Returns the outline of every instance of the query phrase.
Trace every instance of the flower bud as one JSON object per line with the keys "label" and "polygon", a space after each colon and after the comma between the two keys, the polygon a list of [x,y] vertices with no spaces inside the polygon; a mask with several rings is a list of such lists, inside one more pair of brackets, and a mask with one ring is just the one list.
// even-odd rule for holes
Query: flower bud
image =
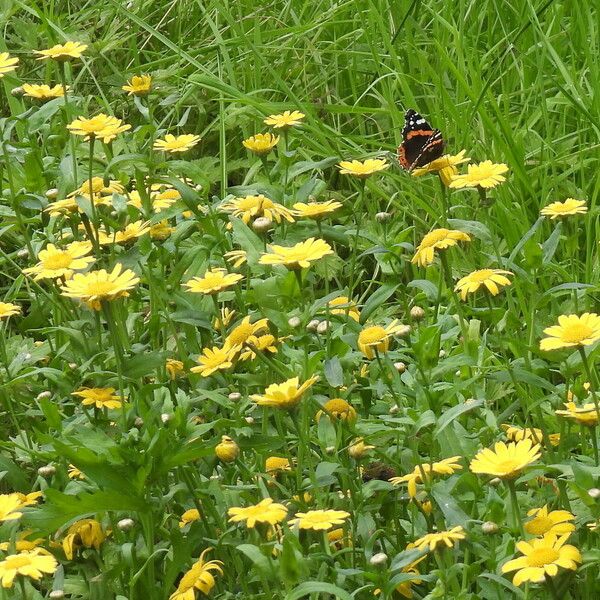
{"label": "flower bud", "polygon": [[52,189],[48,189],[45,193],[46,198],[49,200],[55,200],[58,196],[58,189],[56,188],[50,188]]}
{"label": "flower bud", "polygon": [[335,454],[336,450],[335,446],[329,446],[325,448],[325,452],[327,455],[331,455]]}
{"label": "flower bud", "polygon": [[36,399],[39,401],[42,400],[51,398],[52,394],[50,391],[46,390],[37,395]]}
{"label": "flower bud", "polygon": [[223,462],[228,463],[235,461],[239,454],[239,447],[235,441],[228,436],[223,435],[219,444],[215,448],[215,453],[218,458]]}
{"label": "flower bud", "polygon": [[29,252],[27,248],[21,248],[17,253],[17,257],[20,258],[25,258],[29,257]]}
{"label": "flower bud", "polygon": [[160,418],[163,424],[167,424],[173,417],[173,415],[168,413],[162,413],[160,416]]}
{"label": "flower bud", "polygon": [[118,520],[117,527],[122,531],[127,532],[131,530],[135,525],[135,523],[133,519],[129,518],[125,518],[119,521]]}
{"label": "flower bud", "polygon": [[406,364],[403,362],[395,362],[394,364],[394,368],[400,373],[404,373],[406,370]]}
{"label": "flower bud", "polygon": [[15,97],[19,97],[23,96],[24,92],[24,90],[22,86],[20,86],[13,88],[11,91],[11,95]]}
{"label": "flower bud", "polygon": [[144,425],[144,421],[142,417],[137,416],[134,422],[134,426],[139,429],[140,428]]}
{"label": "flower bud", "polygon": [[246,416],[245,419],[246,423],[250,425],[254,424],[255,420],[252,416]]}
{"label": "flower bud", "polygon": [[59,589],[60,590],[54,590],[49,594],[49,598],[54,600],[58,600],[62,599],[66,596],[65,595],[64,591]]}
{"label": "flower bud", "polygon": [[357,460],[361,458],[367,451],[374,448],[374,446],[365,444],[363,438],[356,438],[348,447],[348,453],[353,459]]}
{"label": "flower bud", "polygon": [[241,400],[242,396],[242,394],[238,392],[233,392],[228,395],[228,399],[234,402],[237,402]]}
{"label": "flower bud", "polygon": [[491,535],[497,533],[499,529],[498,525],[494,522],[490,521],[485,521],[481,526],[482,532],[487,535]]}
{"label": "flower bud", "polygon": [[78,364],[74,362],[70,362],[69,364],[68,362],[68,366],[70,370],[76,370],[78,368]]}
{"label": "flower bud", "polygon": [[316,332],[319,334],[323,334],[326,333],[329,328],[329,321],[325,320],[319,323],[316,328]]}
{"label": "flower bud", "polygon": [[313,319],[307,324],[306,329],[311,332],[316,332],[320,322],[319,321],[318,319]]}
{"label": "flower bud", "polygon": [[381,566],[385,564],[387,562],[388,558],[387,554],[381,552],[372,556],[369,561],[371,565],[376,566]]}
{"label": "flower bud", "polygon": [[400,337],[404,337],[411,333],[411,329],[412,329],[410,325],[400,325],[396,335]]}
{"label": "flower bud", "polygon": [[446,351],[442,349],[443,350],[440,350],[438,355],[440,359],[441,358],[444,358],[446,355]]}
{"label": "flower bud", "polygon": [[291,317],[288,321],[288,325],[292,328],[296,328],[301,324],[301,320],[299,317],[295,316],[293,317]]}
{"label": "flower bud", "polygon": [[392,217],[391,213],[387,212],[380,212],[376,213],[375,218],[379,223],[383,223],[387,221]]}
{"label": "flower bud", "polygon": [[496,487],[501,484],[501,479],[497,477],[495,477],[489,481],[489,484],[495,487]]}
{"label": "flower bud", "polygon": [[259,217],[253,222],[252,227],[255,232],[260,233],[266,233],[272,228],[273,222],[269,219],[265,217]]}
{"label": "flower bud", "polygon": [[47,465],[39,468],[37,472],[40,476],[45,478],[53,476],[56,472],[56,468],[52,465]]}
{"label": "flower bud", "polygon": [[422,307],[418,306],[413,306],[410,311],[410,316],[412,319],[417,321],[423,319],[425,315],[425,311]]}
{"label": "flower bud", "polygon": [[390,415],[394,415],[398,413],[400,409],[398,405],[394,404],[396,405],[391,406],[388,412],[389,412]]}
{"label": "flower bud", "polygon": [[592,488],[588,490],[588,494],[591,498],[596,500],[599,499],[600,499],[600,489],[598,488]]}

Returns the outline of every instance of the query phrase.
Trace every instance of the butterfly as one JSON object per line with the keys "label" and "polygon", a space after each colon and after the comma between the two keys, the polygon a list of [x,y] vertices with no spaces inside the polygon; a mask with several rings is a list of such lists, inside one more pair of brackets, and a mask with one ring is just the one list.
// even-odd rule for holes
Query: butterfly
{"label": "butterfly", "polygon": [[418,113],[412,109],[408,109],[405,114],[405,124],[402,132],[403,140],[401,144],[398,148],[398,159],[401,166],[406,170],[411,171],[415,168],[424,166],[442,156],[444,148],[444,142],[440,129],[432,129],[430,124]]}

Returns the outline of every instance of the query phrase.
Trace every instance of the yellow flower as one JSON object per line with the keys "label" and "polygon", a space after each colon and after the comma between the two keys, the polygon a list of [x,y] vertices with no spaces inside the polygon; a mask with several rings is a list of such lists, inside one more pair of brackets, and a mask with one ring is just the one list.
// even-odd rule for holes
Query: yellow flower
{"label": "yellow flower", "polygon": [[152,78],[150,75],[146,75],[136,76],[138,75],[132,77],[130,81],[126,85],[122,86],[122,90],[128,92],[128,95],[143,96],[147,95],[151,91],[152,85]]}
{"label": "yellow flower", "polygon": [[259,502],[258,504],[246,507],[233,507],[228,510],[229,522],[236,522],[245,521],[248,528],[253,528],[258,523],[266,523],[273,526],[283,521],[287,514],[287,509],[284,505],[276,503],[270,498],[266,498]]}
{"label": "yellow flower", "polygon": [[266,133],[264,134],[258,134],[250,137],[242,142],[244,147],[258,155],[266,155],[276,146],[280,139],[281,138],[270,133]]}
{"label": "yellow flower", "polygon": [[361,178],[365,178],[377,172],[385,170],[390,166],[385,159],[368,159],[362,162],[357,160],[347,161],[342,161],[338,164],[338,168],[340,168],[340,174],[346,174]]}
{"label": "yellow flower", "polygon": [[513,275],[510,271],[495,269],[483,269],[474,271],[459,280],[456,285],[455,290],[459,292],[462,300],[466,300],[468,294],[476,292],[483,286],[494,296],[500,293],[500,287],[511,285],[511,281],[505,275]]}
{"label": "yellow flower", "polygon": [[19,496],[16,492],[11,494],[0,494],[0,522],[15,520],[20,518],[23,513],[18,511],[23,505]]}
{"label": "yellow flower", "polygon": [[101,139],[104,143],[108,143],[115,139],[118,134],[130,129],[131,125],[122,123],[121,119],[101,113],[91,118],[80,117],[71,122],[67,127],[74,135],[83,136],[85,141],[97,138]]}
{"label": "yellow flower", "polygon": [[552,326],[544,329],[544,333],[549,336],[541,340],[539,349],[547,351],[570,347],[579,347],[588,346],[593,344],[600,339],[600,316],[594,313],[585,313],[580,316],[572,314],[570,315],[562,315],[558,317],[558,325]]}
{"label": "yellow flower", "polygon": [[61,278],[69,279],[73,274],[74,271],[85,269],[91,265],[95,260],[93,257],[86,256],[90,251],[89,245],[78,242],[73,242],[67,246],[63,251],[52,244],[48,244],[44,250],[40,251],[38,258],[39,262],[35,266],[23,270],[23,274],[33,274],[35,280],[48,278],[52,279]]}
{"label": "yellow flower", "polygon": [[251,323],[251,316],[247,316],[235,327],[234,327],[225,340],[224,347],[229,349],[234,348],[239,348],[245,345],[259,333],[268,330],[268,319],[265,318],[257,320],[255,323]]}
{"label": "yellow flower", "polygon": [[183,576],[178,585],[177,589],[169,598],[169,600],[194,600],[195,595],[194,590],[197,589],[207,596],[217,583],[212,573],[213,571],[223,575],[222,567],[223,563],[221,561],[213,560],[205,562],[204,557],[211,549],[210,547],[203,551],[198,560]]}
{"label": "yellow flower", "polygon": [[103,269],[82,274],[77,273],[61,287],[62,294],[68,297],[83,300],[91,309],[100,310],[102,301],[109,301],[128,296],[129,292],[140,280],[134,272],[128,269],[124,270],[121,264],[117,263],[111,273]]}
{"label": "yellow flower", "polygon": [[537,536],[541,536],[550,533],[558,535],[568,534],[576,529],[575,525],[568,521],[575,521],[575,516],[569,512],[565,510],[548,511],[547,505],[540,508],[535,508],[528,511],[527,515],[533,518],[524,524],[524,528],[527,533]]}
{"label": "yellow flower", "polygon": [[343,528],[336,528],[328,531],[327,535],[327,539],[330,545],[334,548],[339,550],[343,548],[352,546],[352,542],[350,532],[345,531]]}
{"label": "yellow flower", "polygon": [[487,448],[480,451],[473,459],[470,464],[470,469],[473,473],[490,475],[504,479],[511,479],[516,477],[528,466],[540,458],[540,448],[539,444],[533,444],[532,440],[526,439],[515,443],[496,442],[493,450]]}
{"label": "yellow flower", "polygon": [[416,252],[411,262],[420,266],[428,266],[433,262],[436,250],[446,249],[455,245],[460,241],[471,241],[470,235],[458,230],[449,230],[445,228],[441,228],[433,230],[425,235],[418,247]]}
{"label": "yellow flower", "polygon": [[24,96],[42,100],[48,100],[65,96],[64,95],[64,89],[62,85],[58,84],[51,87],[45,84],[28,84],[26,83],[22,85],[23,89],[23,94]]}
{"label": "yellow flower", "polygon": [[213,324],[214,328],[218,331],[221,331],[228,327],[232,320],[235,315],[236,311],[228,308],[229,307],[225,307],[220,309],[220,315],[214,319]]}
{"label": "yellow flower", "polygon": [[328,255],[335,254],[329,244],[321,239],[309,238],[308,240],[298,243],[291,247],[286,247],[275,245],[270,245],[270,252],[261,256],[259,260],[259,264],[272,265],[283,265],[290,269],[298,269],[310,267],[311,262],[316,262]]}
{"label": "yellow flower", "polygon": [[598,412],[594,403],[587,403],[580,407],[579,407],[573,402],[568,402],[564,404],[567,410],[559,410],[555,411],[555,414],[576,422],[578,424],[590,427],[594,427],[598,424],[599,418]]}
{"label": "yellow flower", "polygon": [[243,275],[235,273],[228,273],[224,268],[213,268],[205,273],[203,277],[194,277],[182,285],[187,287],[189,292],[207,294],[215,294],[234,285],[243,279]]}
{"label": "yellow flower", "polygon": [[420,550],[427,550],[430,552],[434,551],[439,546],[451,548],[460,540],[464,540],[466,536],[462,527],[457,525],[450,530],[427,534],[416,540],[410,546]]}
{"label": "yellow flower", "polygon": [[25,507],[26,506],[36,505],[43,496],[43,492],[37,491],[38,492],[33,492],[26,494],[17,492],[17,494],[21,503],[21,506]]}
{"label": "yellow flower", "polygon": [[355,303],[350,301],[348,297],[344,296],[340,296],[329,301],[328,305],[330,309],[330,314],[335,315],[347,315],[358,323],[360,319],[360,313]]}
{"label": "yellow flower", "polygon": [[[150,201],[152,209],[155,214],[159,213],[166,209],[170,208],[174,204],[181,199],[181,195],[179,191],[173,188],[168,187],[161,189],[152,189],[150,192]],[[143,206],[141,197],[139,191],[134,190],[129,193],[128,205],[132,206],[139,210],[142,210]]]}
{"label": "yellow flower", "polygon": [[100,243],[108,244],[112,243],[125,244],[145,235],[150,232],[150,223],[139,220],[129,224],[123,230],[114,232],[113,234],[106,234],[106,240]]}
{"label": "yellow flower", "polygon": [[82,398],[82,405],[87,406],[94,406],[99,409],[105,408],[112,409],[116,409],[122,406],[123,399],[121,396],[115,395],[115,388],[110,387],[106,388],[82,388],[70,394]]}
{"label": "yellow flower", "polygon": [[229,436],[224,435],[221,437],[221,441],[215,448],[215,455],[222,461],[227,463],[235,461],[239,454],[239,447],[235,441]]}
{"label": "yellow flower", "polygon": [[336,419],[345,420],[351,422],[356,420],[356,411],[346,400],[339,398],[335,398],[328,401],[323,405],[322,409],[317,412],[315,419],[317,423],[324,414],[328,415],[332,420],[338,420]]}
{"label": "yellow flower", "polygon": [[72,59],[77,59],[81,57],[82,53],[86,50],[88,46],[79,42],[68,41],[64,44],[58,44],[46,50],[34,51],[38,56],[38,60],[51,59],[61,62],[68,61]]}
{"label": "yellow flower", "polygon": [[68,560],[72,560],[78,547],[95,548],[97,551],[107,537],[102,528],[102,526],[97,520],[91,519],[82,519],[72,524],[69,528],[65,537],[62,542],[63,549]]}
{"label": "yellow flower", "polygon": [[51,216],[56,216],[56,212],[72,212],[76,210],[82,211],[77,204],[76,197],[82,197],[93,202],[95,206],[102,205],[107,206],[111,205],[113,194],[124,194],[125,190],[119,181],[111,180],[106,183],[104,179],[100,177],[93,177],[85,181],[80,186],[72,192],[68,194],[68,200],[64,200],[55,202],[45,209],[50,211]]}
{"label": "yellow flower", "polygon": [[451,179],[449,187],[455,189],[459,189],[467,187],[480,187],[486,189],[493,188],[505,181],[503,174],[508,171],[508,166],[502,163],[497,164],[487,160],[478,164],[468,165],[468,174],[454,175]]}
{"label": "yellow flower", "polygon": [[58,564],[55,558],[41,549],[37,548],[29,551],[24,551],[17,554],[10,555],[0,562],[0,578],[3,588],[12,588],[15,577],[19,575],[30,578],[34,580],[38,580],[42,578],[43,574],[51,574],[56,571]]}
{"label": "yellow flower", "polygon": [[540,213],[541,215],[550,217],[550,219],[554,220],[558,218],[570,216],[570,215],[583,214],[587,213],[588,209],[585,201],[577,200],[573,198],[568,198],[563,202],[554,202],[541,209]]}
{"label": "yellow flower", "polygon": [[68,472],[67,473],[69,478],[72,479],[78,479],[83,480],[85,479],[85,475],[78,468],[71,464],[70,464],[68,468]]}
{"label": "yellow flower", "polygon": [[212,348],[204,348],[201,355],[197,359],[199,365],[189,369],[193,373],[198,373],[203,377],[207,377],[219,370],[226,370],[232,367],[236,355],[239,351],[239,347],[232,348],[228,347],[219,348],[217,345]]}
{"label": "yellow flower", "polygon": [[409,330],[407,326],[399,324],[396,319],[385,327],[377,325],[364,327],[361,331],[358,337],[358,347],[365,357],[369,359],[373,359],[377,353],[386,353],[389,349],[391,336],[399,334],[406,334]]}
{"label": "yellow flower", "polygon": [[295,203],[293,206],[295,216],[300,217],[318,219],[323,217],[333,212],[342,207],[342,203],[335,201],[328,201],[324,202],[312,202],[307,204],[305,203]]}
{"label": "yellow flower", "polygon": [[291,471],[291,466],[289,461],[287,458],[275,456],[269,456],[265,462],[265,471],[269,474],[274,475],[280,472],[287,471]]}
{"label": "yellow flower", "polygon": [[259,195],[250,195],[243,197],[237,197],[221,204],[220,210],[241,219],[245,224],[260,217],[264,217],[279,224],[283,218],[289,222],[295,222],[290,210],[284,206],[273,201],[261,194]]}
{"label": "yellow flower", "polygon": [[168,358],[166,360],[165,367],[170,379],[175,380],[184,370],[184,363],[176,359]]}
{"label": "yellow flower", "polygon": [[370,450],[375,448],[375,446],[365,444],[364,439],[360,437],[353,440],[348,447],[348,453],[353,459],[357,460],[363,457],[364,454]]}
{"label": "yellow flower", "polygon": [[164,151],[170,153],[180,153],[191,149],[201,140],[200,136],[191,134],[187,134],[176,136],[167,133],[164,138],[155,140],[154,145],[154,149]]}
{"label": "yellow flower", "polygon": [[200,514],[198,509],[194,508],[186,511],[182,514],[181,519],[179,523],[179,527],[182,528],[191,523],[200,520]]}
{"label": "yellow flower", "polygon": [[417,168],[412,171],[413,176],[418,177],[429,173],[433,173],[437,172],[444,185],[449,186],[453,176],[458,175],[458,170],[455,165],[470,161],[470,157],[465,157],[466,150],[462,150],[456,155],[447,154],[429,163],[423,167]]}
{"label": "yellow flower", "polygon": [[[501,427],[510,441],[517,442],[526,439],[531,439],[534,443],[543,444],[543,433],[541,429],[531,427],[523,429],[514,425],[502,424]],[[552,446],[558,446],[560,442],[560,434],[548,434],[548,440]]]}
{"label": "yellow flower", "polygon": [[232,268],[237,268],[246,263],[247,261],[247,255],[246,251],[242,250],[233,250],[228,252],[223,255],[226,261],[234,267]]}
{"label": "yellow flower", "polygon": [[280,114],[271,115],[264,119],[264,123],[275,128],[286,128],[299,125],[306,115],[296,110],[292,111],[287,110]]}
{"label": "yellow flower", "polygon": [[520,585],[525,582],[540,583],[544,581],[546,576],[553,577],[557,575],[559,567],[571,570],[577,570],[577,564],[582,562],[581,554],[573,545],[564,545],[570,534],[559,536],[553,533],[547,533],[541,538],[534,539],[529,542],[519,541],[515,546],[523,556],[509,561],[502,566],[502,573],[517,571],[512,580],[514,585]]}
{"label": "yellow flower", "polygon": [[175,231],[175,227],[170,226],[168,220],[163,220],[151,226],[149,232],[150,236],[153,240],[164,241]]}
{"label": "yellow flower", "polygon": [[0,79],[6,74],[11,72],[15,70],[20,59],[13,57],[11,57],[8,52],[0,52]]}
{"label": "yellow flower", "polygon": [[251,399],[255,401],[258,405],[288,409],[294,408],[300,401],[304,392],[308,389],[318,380],[318,376],[313,376],[299,386],[299,377],[291,378],[280,384],[270,384],[265,391],[264,395],[255,394],[251,395]]}
{"label": "yellow flower", "polygon": [[0,320],[6,318],[17,315],[21,313],[21,309],[18,305],[11,303],[0,302]]}
{"label": "yellow flower", "polygon": [[68,214],[77,211],[79,207],[75,200],[70,198],[60,200],[50,203],[44,210],[44,212],[48,212],[51,217],[55,217]]}
{"label": "yellow flower", "polygon": [[[25,539],[32,534],[32,530],[24,530],[18,534],[17,540],[14,543],[14,547],[17,552],[28,551],[33,550],[46,541],[42,538],[38,538],[31,540]],[[2,542],[0,545],[0,550],[3,552],[8,552],[11,546],[11,542]],[[47,551],[40,548],[40,553],[47,553]]]}
{"label": "yellow flower", "polygon": [[317,531],[323,531],[331,529],[336,525],[343,525],[345,520],[351,516],[348,512],[339,510],[311,510],[304,513],[300,512],[295,514],[295,518],[288,522],[288,526],[298,526],[299,529],[309,529]]}
{"label": "yellow flower", "polygon": [[415,498],[417,494],[417,484],[423,483],[424,481],[429,480],[432,474],[449,475],[457,471],[462,469],[462,465],[459,464],[460,456],[454,456],[437,462],[420,464],[415,467],[412,472],[407,475],[398,477],[392,477],[389,481],[396,486],[404,483],[408,483],[408,493],[411,498]]}

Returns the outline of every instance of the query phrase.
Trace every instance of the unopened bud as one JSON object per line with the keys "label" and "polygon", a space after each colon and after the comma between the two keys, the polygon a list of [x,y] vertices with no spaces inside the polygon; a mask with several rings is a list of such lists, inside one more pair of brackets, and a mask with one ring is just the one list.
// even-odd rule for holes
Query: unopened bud
{"label": "unopened bud", "polygon": [[440,359],[441,358],[444,358],[446,355],[446,351],[444,350],[440,350],[438,355]]}
{"label": "unopened bud", "polygon": [[135,523],[133,519],[129,518],[126,518],[119,521],[118,520],[117,526],[120,530],[126,532],[131,530],[135,525]]}
{"label": "unopened bud", "polygon": [[17,253],[17,257],[20,258],[25,258],[29,257],[29,252],[27,248],[21,248]]}
{"label": "unopened bud", "polygon": [[327,455],[331,455],[335,454],[336,450],[335,446],[329,446],[325,448],[325,452]]}
{"label": "unopened bud", "polygon": [[11,91],[11,95],[15,97],[19,97],[23,96],[24,92],[24,90],[22,86],[20,86],[13,88]]}
{"label": "unopened bud", "polygon": [[251,425],[254,424],[255,420],[252,416],[246,416],[245,419],[246,423]]}
{"label": "unopened bud", "polygon": [[235,441],[228,436],[223,435],[221,438],[221,442],[215,447],[215,453],[218,458],[223,462],[227,463],[235,461],[239,454],[239,447]]}
{"label": "unopened bud", "polygon": [[386,563],[388,559],[388,555],[382,552],[381,552],[372,556],[370,560],[370,564],[376,566],[380,566]]}
{"label": "unopened bud", "polygon": [[48,200],[55,200],[58,196],[58,189],[56,188],[50,188],[52,189],[47,190],[45,194],[45,195]]}
{"label": "unopened bud", "polygon": [[404,373],[406,370],[406,364],[403,362],[395,362],[394,364],[394,368],[400,373]]}
{"label": "unopened bud", "polygon": [[306,328],[308,331],[315,332],[317,329],[320,323],[318,319],[313,319],[307,324]]}
{"label": "unopened bud", "polygon": [[501,484],[501,479],[497,477],[495,477],[489,481],[489,484],[495,487],[496,487]]}
{"label": "unopened bud", "polygon": [[481,526],[482,531],[484,534],[489,535],[497,533],[499,529],[498,525],[494,522],[490,521],[485,521]]}
{"label": "unopened bud", "polygon": [[63,590],[53,590],[48,596],[50,599],[57,600],[63,599],[65,596],[65,594]]}
{"label": "unopened bud", "polygon": [[411,326],[409,325],[400,325],[396,331],[396,335],[400,337],[404,337],[408,335],[411,331]]}
{"label": "unopened bud", "polygon": [[301,320],[299,317],[295,316],[293,317],[291,317],[288,321],[288,325],[292,328],[296,328],[301,324]]}
{"label": "unopened bud", "polygon": [[272,228],[273,222],[269,219],[265,217],[259,217],[253,222],[252,227],[256,233],[264,233],[268,231]]}
{"label": "unopened bud", "polygon": [[140,428],[144,425],[144,419],[138,416],[134,421],[134,426],[139,429]]}
{"label": "unopened bud", "polygon": [[37,472],[40,476],[44,477],[44,478],[53,476],[56,472],[56,468],[52,465],[45,465],[47,466],[40,467]]}
{"label": "unopened bud", "polygon": [[423,319],[425,315],[425,311],[422,307],[418,306],[413,306],[410,311],[410,317],[414,320],[418,320],[416,321]]}
{"label": "unopened bud", "polygon": [[588,494],[591,498],[596,500],[599,499],[600,499],[600,489],[598,488],[592,488],[588,490]]}
{"label": "unopened bud", "polygon": [[326,333],[329,328],[329,321],[325,320],[326,321],[321,321],[317,326],[316,331],[318,334],[322,334]]}
{"label": "unopened bud", "polygon": [[238,392],[233,392],[228,395],[228,399],[234,402],[238,402],[242,398],[242,394]]}
{"label": "unopened bud", "polygon": [[77,363],[73,362],[69,363],[68,364],[69,369],[74,370],[76,370],[78,367]]}
{"label": "unopened bud", "polygon": [[381,223],[388,221],[391,217],[392,215],[388,212],[377,212],[375,216],[376,220]]}
{"label": "unopened bud", "polygon": [[160,416],[161,420],[163,424],[166,424],[172,419],[173,415],[171,414],[166,413],[162,413]]}
{"label": "unopened bud", "polygon": [[398,405],[394,405],[388,410],[389,414],[393,415],[398,413],[400,409],[399,409]]}
{"label": "unopened bud", "polygon": [[36,398],[38,401],[51,398],[52,394],[50,391],[44,391],[39,394],[38,394]]}

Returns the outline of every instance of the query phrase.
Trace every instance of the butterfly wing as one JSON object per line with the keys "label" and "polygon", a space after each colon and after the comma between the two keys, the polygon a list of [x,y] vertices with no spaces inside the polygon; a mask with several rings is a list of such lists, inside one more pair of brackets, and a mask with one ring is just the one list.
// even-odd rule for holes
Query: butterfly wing
{"label": "butterfly wing", "polygon": [[444,146],[442,135],[439,129],[434,130],[424,117],[413,109],[409,109],[405,114],[405,124],[402,131],[403,139],[402,143],[398,149],[398,158],[401,166],[407,170],[411,170],[429,163],[442,155]]}

